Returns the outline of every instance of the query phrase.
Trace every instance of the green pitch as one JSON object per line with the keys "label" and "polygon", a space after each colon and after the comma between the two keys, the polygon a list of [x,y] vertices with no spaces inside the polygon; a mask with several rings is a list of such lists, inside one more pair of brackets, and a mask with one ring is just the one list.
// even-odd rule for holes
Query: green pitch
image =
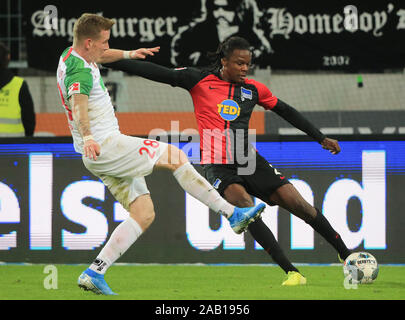
{"label": "green pitch", "polygon": [[116,265],[109,270],[105,278],[110,287],[120,295],[114,297],[93,295],[93,293],[80,290],[76,285],[77,279],[86,266],[74,265],[56,265],[46,269],[46,265],[0,265],[0,300],[25,299],[57,300],[114,299],[127,300],[131,299],[144,300],[283,300],[291,299],[333,300],[352,300],[384,299],[401,300],[405,299],[405,266],[380,266],[379,276],[375,283],[368,285],[360,285],[355,289],[345,289],[342,267],[338,266],[303,266],[298,268],[307,278],[308,282],[306,286],[296,287],[282,287],[281,283],[285,275],[279,267],[271,266],[206,266],[192,265],[188,266],[180,265]]}

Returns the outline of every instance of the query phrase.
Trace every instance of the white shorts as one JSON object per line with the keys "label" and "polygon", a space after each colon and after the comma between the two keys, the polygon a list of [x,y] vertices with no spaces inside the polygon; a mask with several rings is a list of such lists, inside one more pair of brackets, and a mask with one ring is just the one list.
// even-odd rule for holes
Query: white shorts
{"label": "white shorts", "polygon": [[151,173],[156,162],[159,158],[166,150],[168,146],[166,143],[154,140],[128,136],[121,134],[113,134],[107,138],[100,146],[100,154],[95,161],[85,157],[82,157],[84,165],[91,173],[100,178],[110,191],[117,201],[119,201],[124,208],[129,212],[129,206],[138,196],[149,193],[144,177]]}

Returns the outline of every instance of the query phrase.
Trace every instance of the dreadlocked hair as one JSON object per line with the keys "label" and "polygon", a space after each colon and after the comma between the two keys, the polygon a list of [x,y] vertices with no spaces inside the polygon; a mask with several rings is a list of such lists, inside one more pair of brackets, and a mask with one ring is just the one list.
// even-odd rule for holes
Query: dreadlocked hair
{"label": "dreadlocked hair", "polygon": [[218,72],[222,67],[221,58],[229,58],[232,54],[234,50],[245,50],[252,51],[249,42],[243,38],[236,36],[232,36],[224,41],[218,45],[216,52],[208,52],[207,57],[211,63],[208,67],[207,70],[211,72]]}

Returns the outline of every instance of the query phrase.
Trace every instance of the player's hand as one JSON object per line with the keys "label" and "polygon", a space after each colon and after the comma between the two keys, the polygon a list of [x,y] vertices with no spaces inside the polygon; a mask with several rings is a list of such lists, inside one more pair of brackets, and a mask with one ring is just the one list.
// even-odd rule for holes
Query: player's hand
{"label": "player's hand", "polygon": [[160,48],[160,46],[156,46],[158,47],[150,48],[142,48],[135,50],[130,51],[130,58],[133,59],[144,59],[148,56],[154,56],[154,52],[155,53],[159,52]]}
{"label": "player's hand", "polygon": [[98,156],[100,155],[100,146],[95,140],[91,139],[84,142],[84,147],[83,145],[84,153],[85,157],[86,157],[92,160],[96,161]]}
{"label": "player's hand", "polygon": [[328,150],[333,154],[338,154],[341,150],[340,145],[339,147],[338,141],[330,138],[326,138],[321,142],[322,148]]}

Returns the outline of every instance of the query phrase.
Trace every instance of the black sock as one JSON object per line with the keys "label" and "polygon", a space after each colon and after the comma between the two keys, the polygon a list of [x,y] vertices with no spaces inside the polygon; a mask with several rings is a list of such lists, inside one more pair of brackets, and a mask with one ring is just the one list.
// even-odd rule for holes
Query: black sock
{"label": "black sock", "polygon": [[258,220],[252,223],[247,227],[253,237],[264,249],[281,268],[287,273],[290,271],[294,271],[299,272],[291,263],[285,255],[274,236],[270,229],[266,226],[262,219],[258,219]]}
{"label": "black sock", "polygon": [[338,233],[334,230],[330,224],[324,216],[320,211],[320,210],[316,208],[317,216],[311,220],[305,222],[308,224],[326,240],[334,247],[339,254],[340,257],[344,260],[352,253],[346,246]]}

